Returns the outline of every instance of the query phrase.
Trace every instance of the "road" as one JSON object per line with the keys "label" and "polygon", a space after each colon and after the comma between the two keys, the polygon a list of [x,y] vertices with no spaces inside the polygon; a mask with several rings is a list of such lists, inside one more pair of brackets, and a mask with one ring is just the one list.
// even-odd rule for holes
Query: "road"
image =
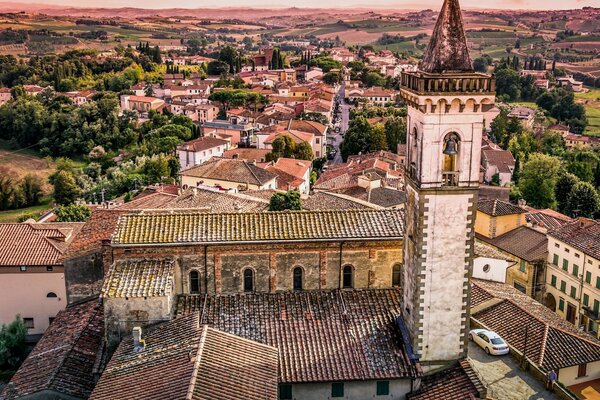
{"label": "road", "polygon": [[330,161],[331,164],[342,163],[343,161],[341,155],[340,146],[343,140],[343,135],[347,131],[349,122],[349,112],[352,107],[351,105],[345,104],[344,100],[345,96],[345,81],[340,87],[338,93],[338,97],[340,100],[340,111],[341,115],[340,128],[340,132],[338,133],[332,132],[331,139],[329,144],[333,145],[336,150],[336,155],[334,159]]}
{"label": "road", "polygon": [[488,388],[488,397],[499,400],[558,400],[558,397],[545,389],[543,383],[537,380],[531,375],[520,369],[514,358],[509,355],[501,356],[496,356],[488,355],[478,346],[472,342],[469,342],[468,352],[473,366]]}

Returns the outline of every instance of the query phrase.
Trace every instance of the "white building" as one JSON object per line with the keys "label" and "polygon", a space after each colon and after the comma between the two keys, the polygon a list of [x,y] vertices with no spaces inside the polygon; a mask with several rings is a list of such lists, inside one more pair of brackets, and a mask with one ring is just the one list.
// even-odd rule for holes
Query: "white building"
{"label": "white building", "polygon": [[183,170],[195,165],[200,165],[214,157],[222,157],[224,152],[230,148],[230,141],[208,136],[204,136],[184,143],[177,147],[177,152],[181,168]]}

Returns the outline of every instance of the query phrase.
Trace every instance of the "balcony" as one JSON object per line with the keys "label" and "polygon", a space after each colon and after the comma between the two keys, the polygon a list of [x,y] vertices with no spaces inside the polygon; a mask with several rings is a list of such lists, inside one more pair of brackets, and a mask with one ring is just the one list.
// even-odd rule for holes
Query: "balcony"
{"label": "balcony", "polygon": [[459,180],[459,172],[457,171],[446,171],[442,173],[442,186],[458,186]]}
{"label": "balcony", "polygon": [[600,316],[598,311],[593,311],[595,310],[591,307],[584,305],[582,305],[581,310],[581,314],[590,319],[597,322],[600,321]]}

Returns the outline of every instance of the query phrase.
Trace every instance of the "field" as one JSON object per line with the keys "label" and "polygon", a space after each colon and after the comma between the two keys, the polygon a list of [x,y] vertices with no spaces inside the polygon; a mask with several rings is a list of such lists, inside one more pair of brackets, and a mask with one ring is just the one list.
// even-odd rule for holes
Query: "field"
{"label": "field", "polygon": [[586,110],[586,114],[588,121],[588,125],[586,129],[585,134],[592,136],[600,136],[600,89],[592,89],[586,93],[578,93],[575,95],[578,101],[583,104]]}
{"label": "field", "polygon": [[44,183],[43,189],[45,194],[51,193],[51,187],[48,181],[48,176],[55,171],[54,163],[50,160],[44,158],[40,158],[34,151],[26,150],[15,152],[9,148],[6,143],[0,141],[0,174],[8,176],[18,181],[24,176],[29,173],[39,177]]}

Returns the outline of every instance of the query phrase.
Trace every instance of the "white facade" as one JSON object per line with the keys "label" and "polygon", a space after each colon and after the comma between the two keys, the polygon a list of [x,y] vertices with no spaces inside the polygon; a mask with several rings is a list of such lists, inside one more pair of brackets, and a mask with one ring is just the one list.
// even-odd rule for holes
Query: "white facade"
{"label": "white facade", "polygon": [[474,258],[472,277],[474,278],[502,283],[506,283],[506,272],[511,263],[507,260],[488,257],[478,256]]}

